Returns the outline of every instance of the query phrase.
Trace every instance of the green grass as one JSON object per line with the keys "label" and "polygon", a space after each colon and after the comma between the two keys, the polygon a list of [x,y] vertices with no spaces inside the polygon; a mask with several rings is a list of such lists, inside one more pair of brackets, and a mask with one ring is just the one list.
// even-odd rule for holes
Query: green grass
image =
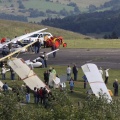
{"label": "green grass", "polygon": [[68,31],[56,28],[46,26],[35,24],[22,22],[18,22],[6,20],[0,20],[0,28],[1,26],[0,33],[0,38],[4,37],[8,37],[12,39],[13,38],[15,37],[13,36],[19,36],[25,34],[25,30],[29,31],[27,32],[32,32],[37,30],[42,29],[47,27],[48,29],[46,31],[50,32],[55,36],[63,36],[64,39],[68,39],[68,40],[72,38],[77,39],[86,37],[84,35],[75,33],[73,32]]}
{"label": "green grass", "polygon": [[120,48],[120,39],[115,40],[111,40],[99,39],[86,39],[88,40],[84,39],[76,39],[72,40],[65,40],[65,41],[67,44],[67,48],[98,48],[102,49],[107,48]]}
{"label": "green grass", "polygon": [[[83,87],[83,78],[82,80],[83,73],[81,68],[79,68],[78,77],[78,81],[75,81],[74,93],[71,94],[69,90],[69,84],[68,80],[66,83],[67,85],[66,90],[67,88],[67,92],[69,96],[75,105],[77,105],[78,101],[86,99],[87,96],[86,91],[90,88],[89,84],[87,84],[87,88],[85,90]],[[119,81],[120,75],[120,70],[112,69],[110,69],[109,72],[110,75],[109,80],[107,86],[108,89],[112,90],[112,92],[114,92],[113,89],[113,83],[115,79],[118,79]],[[16,74],[16,79],[14,82],[11,80],[10,79],[10,74],[11,73],[7,72],[7,80],[2,81],[4,80],[1,81],[6,82],[7,82],[10,87],[16,86],[20,86],[24,83],[22,82],[24,81],[18,80],[17,79],[18,78]],[[59,76],[67,74],[66,73],[67,64],[66,66],[57,66],[53,65],[55,66],[51,66],[54,67],[57,72],[57,73]],[[35,68],[34,70],[37,75],[38,75],[41,80],[43,80],[43,74],[45,70],[48,70],[45,68]],[[117,98],[113,96],[113,99],[115,99]],[[59,89],[57,89],[57,90],[59,94]],[[103,75],[103,80],[104,78],[104,73]],[[33,97],[32,100],[31,102],[33,102]],[[48,68],[49,70],[50,65]],[[119,95],[120,97],[120,92]],[[118,98],[120,98],[119,96]],[[73,75],[72,76],[73,78]]]}
{"label": "green grass", "polygon": [[54,2],[56,3],[52,2],[47,2],[44,0],[36,0],[32,1],[34,0],[31,0],[23,2],[24,6],[28,9],[30,8],[39,9],[41,11],[46,11],[48,9],[59,12],[61,10],[64,8],[68,11],[72,10],[72,12],[74,8],[69,6],[63,5],[65,4],[61,4]]}
{"label": "green grass", "polygon": [[120,48],[120,40],[118,39],[114,40],[110,39],[109,40],[103,39],[96,39],[88,37],[84,35],[61,29],[51,27],[40,25],[28,23],[20,22],[15,22],[4,20],[0,20],[0,27],[1,25],[0,34],[0,38],[5,37],[7,37],[13,39],[15,35],[16,36],[19,36],[24,34],[26,30],[30,32],[37,30],[42,29],[46,27],[49,29],[45,31],[51,32],[54,36],[62,36],[65,43],[66,42],[67,44],[67,48],[103,48],[101,49],[106,48]]}
{"label": "green grass", "polygon": [[[50,32],[54,35],[59,36],[63,36],[64,40],[67,44],[67,48],[64,49],[71,48],[108,48],[119,48],[120,44],[120,40],[113,40],[95,39],[87,39],[87,36],[86,36],[72,32],[50,27],[48,27],[48,32]],[[45,26],[40,26],[36,24],[24,23],[8,21],[0,20],[0,27],[1,25],[0,33],[0,37],[7,36],[12,38],[13,37],[16,35],[18,36],[24,33],[26,28],[28,30],[31,32],[40,29],[47,27]],[[82,79],[83,73],[81,69],[82,68],[79,68],[78,81],[76,82],[75,83],[74,93],[72,95],[69,91],[69,85],[67,81],[67,85],[68,93],[70,97],[74,102],[76,104],[80,99],[84,100],[85,99],[87,95],[86,96],[86,91],[87,90],[83,89],[83,81]],[[118,81],[120,77],[120,70],[117,70],[113,69],[109,71],[110,75],[109,79],[108,88],[112,90],[113,91],[112,83],[117,77]],[[16,81],[14,82],[13,83],[10,79],[10,74],[8,71],[7,76],[7,80],[6,80],[2,82],[7,82],[9,86],[13,86],[17,85],[21,86],[22,83],[23,85],[23,81],[17,80],[17,75],[16,77]],[[66,73],[67,64],[66,66],[57,66],[55,65],[51,67],[54,67],[56,70],[58,75],[65,75]],[[43,72],[47,69],[45,68],[35,68],[34,70],[41,79],[42,81],[43,79]],[[89,88],[89,84],[88,87],[86,88]]]}

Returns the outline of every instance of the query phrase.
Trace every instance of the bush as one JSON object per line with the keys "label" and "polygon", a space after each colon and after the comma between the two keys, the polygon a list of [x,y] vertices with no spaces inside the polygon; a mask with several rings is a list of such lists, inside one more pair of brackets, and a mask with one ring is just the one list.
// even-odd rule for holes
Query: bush
{"label": "bush", "polygon": [[53,95],[50,98],[48,102],[49,107],[45,108],[42,105],[30,104],[23,105],[19,102],[18,102],[16,94],[11,92],[5,94],[1,94],[0,99],[0,104],[1,102],[0,109],[0,120],[7,120],[5,119],[12,120],[32,120],[34,119],[51,120],[63,119],[68,120],[107,120],[118,120],[120,119],[119,115],[120,107],[120,100],[118,99],[112,101],[114,102],[108,103],[102,96],[101,99],[99,99],[94,96],[89,96],[91,97],[87,98],[84,100],[79,101],[79,106],[75,105],[74,103],[69,97],[66,91],[62,92],[57,91],[53,91]]}

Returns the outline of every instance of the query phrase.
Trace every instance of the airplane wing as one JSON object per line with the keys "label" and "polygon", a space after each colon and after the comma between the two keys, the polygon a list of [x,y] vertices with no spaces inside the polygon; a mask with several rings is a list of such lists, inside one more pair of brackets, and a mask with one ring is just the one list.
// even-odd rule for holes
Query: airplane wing
{"label": "airplane wing", "polygon": [[105,84],[103,79],[96,65],[94,64],[88,63],[90,64],[86,64],[82,66],[81,66],[83,71],[86,76],[91,88],[93,92],[94,95],[95,93],[95,96],[100,97],[101,93],[105,99],[106,98],[109,103],[110,101],[111,103],[112,99]]}
{"label": "airplane wing", "polygon": [[[31,61],[35,62],[37,62],[35,61],[40,59],[40,57],[44,58],[44,55],[40,55],[42,56],[36,58],[37,59],[35,59]],[[60,49],[57,49],[55,50],[47,53],[47,55],[53,54],[51,53],[58,51]]]}
{"label": "airplane wing", "polygon": [[36,42],[36,41],[33,42],[21,48],[14,52],[9,54],[9,55],[6,56],[1,58],[0,61],[2,61],[8,58],[9,58],[15,54],[20,52],[21,50],[30,46]]}
{"label": "airplane wing", "polygon": [[29,33],[15,38],[8,42],[1,44],[0,43],[0,48],[2,48],[4,46],[9,45],[7,44],[12,43],[18,41],[19,41],[32,35],[43,31],[47,29],[48,28],[45,28],[43,29]]}
{"label": "airplane wing", "polygon": [[49,55],[59,50],[60,49],[57,49],[53,51],[47,53],[46,55]]}
{"label": "airplane wing", "polygon": [[29,68],[26,64],[24,60],[19,58],[20,59],[17,58],[13,58],[15,59],[9,59],[7,62],[7,64],[17,73],[15,74],[19,74],[18,75],[21,79],[21,81],[22,79],[24,83],[25,82],[28,87],[32,90],[34,90],[34,87],[41,88],[41,87],[45,87],[48,92],[50,92],[50,89],[46,85],[34,72],[34,71]]}

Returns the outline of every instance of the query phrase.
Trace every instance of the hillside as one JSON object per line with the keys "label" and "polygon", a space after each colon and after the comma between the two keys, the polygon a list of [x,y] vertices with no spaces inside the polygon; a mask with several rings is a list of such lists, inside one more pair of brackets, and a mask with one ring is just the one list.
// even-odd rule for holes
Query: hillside
{"label": "hillside", "polygon": [[25,30],[29,32],[31,32],[37,30],[42,29],[47,27],[49,29],[45,31],[47,31],[52,33],[53,35],[58,36],[63,36],[64,39],[74,39],[72,38],[76,39],[80,38],[84,38],[87,37],[81,34],[79,34],[72,32],[61,29],[51,27],[35,24],[30,23],[18,22],[6,20],[0,20],[0,27],[1,25],[0,34],[0,38],[4,37],[8,37],[12,39],[13,38],[15,37],[13,36],[18,36],[24,34],[25,32]]}
{"label": "hillside", "polygon": [[[94,10],[98,10],[97,6],[98,7],[99,7],[105,3],[111,1],[109,0],[33,0],[0,0],[0,18],[5,19],[17,20],[29,22],[41,22],[41,20],[48,18],[62,18],[66,16],[77,14],[85,12],[87,12],[92,11],[90,10],[94,8],[95,5],[96,9]],[[24,20],[21,20],[22,19]]]}

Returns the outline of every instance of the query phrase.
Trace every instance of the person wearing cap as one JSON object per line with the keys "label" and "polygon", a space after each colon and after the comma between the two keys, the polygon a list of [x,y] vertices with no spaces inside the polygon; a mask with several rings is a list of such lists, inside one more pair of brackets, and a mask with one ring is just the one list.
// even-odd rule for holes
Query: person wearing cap
{"label": "person wearing cap", "polygon": [[113,84],[114,92],[114,96],[118,96],[118,86],[119,88],[118,80],[116,78]]}

